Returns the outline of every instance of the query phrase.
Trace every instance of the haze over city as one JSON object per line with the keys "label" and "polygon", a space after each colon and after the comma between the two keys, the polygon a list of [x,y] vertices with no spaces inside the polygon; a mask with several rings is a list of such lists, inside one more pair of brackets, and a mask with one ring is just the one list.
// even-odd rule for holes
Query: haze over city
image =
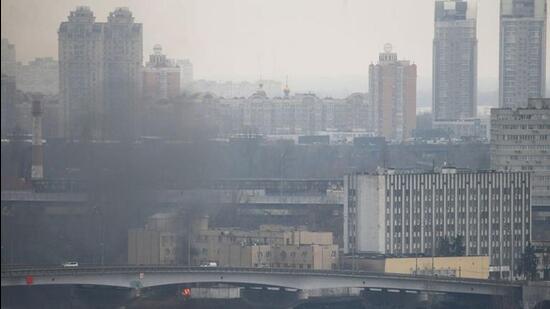
{"label": "haze over city", "polygon": [[548,0],[114,0],[2,0],[1,5],[1,247],[1,308],[94,309],[98,308],[279,309],[550,309],[550,78]]}
{"label": "haze over city", "polygon": [[[112,7],[125,6],[131,9],[137,21],[143,23],[144,52],[152,49],[154,44],[161,44],[167,53],[182,58],[189,58],[194,62],[196,78],[216,80],[254,80],[261,78],[283,81],[287,75],[293,89],[303,92],[310,91],[341,97],[356,91],[367,91],[368,65],[376,60],[385,43],[391,43],[400,58],[413,61],[418,67],[418,93],[431,94],[433,22],[433,0],[360,1],[356,0],[302,1],[284,0],[280,1],[166,0],[151,5],[150,1],[142,0],[108,2],[68,0],[52,1],[29,0],[13,1],[2,1],[2,37],[8,38],[18,46],[18,61],[26,62],[37,56],[50,56],[57,58],[56,38],[59,21],[65,19],[69,11],[79,5],[89,5],[99,22],[105,20]],[[498,88],[498,12],[499,4],[497,0],[478,0],[478,66],[479,92],[495,92]],[[420,104],[430,105],[429,96]],[[481,104],[497,104],[493,101]]]}

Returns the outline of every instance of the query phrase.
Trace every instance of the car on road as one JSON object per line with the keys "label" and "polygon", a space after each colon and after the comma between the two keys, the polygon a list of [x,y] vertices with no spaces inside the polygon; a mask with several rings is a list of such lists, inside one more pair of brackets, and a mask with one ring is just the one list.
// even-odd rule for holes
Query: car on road
{"label": "car on road", "polygon": [[63,267],[77,267],[79,266],[78,262],[74,261],[67,261],[62,264]]}
{"label": "car on road", "polygon": [[200,265],[200,267],[217,267],[217,263],[215,262],[208,262],[208,263]]}

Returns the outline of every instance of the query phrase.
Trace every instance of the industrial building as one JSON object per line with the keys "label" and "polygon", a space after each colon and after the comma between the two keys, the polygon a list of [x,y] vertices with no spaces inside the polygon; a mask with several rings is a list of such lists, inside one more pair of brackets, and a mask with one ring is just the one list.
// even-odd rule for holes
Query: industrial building
{"label": "industrial building", "polygon": [[363,271],[393,273],[410,275],[448,277],[461,278],[488,279],[490,275],[489,256],[460,256],[444,257],[440,256],[432,257],[423,256],[405,257],[395,257],[380,255],[350,255],[341,257],[342,267],[345,269],[351,269]]}
{"label": "industrial building", "polygon": [[333,235],[329,232],[311,232],[298,227],[288,227],[272,225],[263,225],[257,230],[248,231],[231,228],[216,228],[202,229],[195,235],[192,244],[196,254],[193,258],[193,264],[198,265],[214,262],[219,266],[228,267],[265,267],[307,269],[336,269],[338,265],[338,247],[333,241]]}
{"label": "industrial building", "polygon": [[144,228],[134,229],[129,230],[128,253],[128,264],[171,264],[206,265],[210,263],[222,267],[267,267],[309,269],[336,269],[338,264],[338,245],[334,244],[332,232],[314,232],[308,231],[303,227],[286,227],[278,225],[261,225],[257,230],[245,230],[237,228],[209,228],[207,217],[193,219],[192,225],[186,225],[181,215],[173,213],[159,213],[149,218],[148,222]]}

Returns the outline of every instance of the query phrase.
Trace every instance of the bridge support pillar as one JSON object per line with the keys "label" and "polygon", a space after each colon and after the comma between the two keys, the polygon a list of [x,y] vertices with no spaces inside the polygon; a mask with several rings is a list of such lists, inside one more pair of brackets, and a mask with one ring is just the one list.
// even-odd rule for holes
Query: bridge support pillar
{"label": "bridge support pillar", "polygon": [[522,299],[523,309],[532,309],[545,308],[542,304],[550,305],[550,282],[546,281],[542,282],[529,282],[522,287]]}

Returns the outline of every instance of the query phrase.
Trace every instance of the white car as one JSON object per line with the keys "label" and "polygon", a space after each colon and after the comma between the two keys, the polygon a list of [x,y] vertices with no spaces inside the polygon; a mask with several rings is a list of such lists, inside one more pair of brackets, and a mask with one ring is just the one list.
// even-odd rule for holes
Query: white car
{"label": "white car", "polygon": [[61,265],[64,267],[76,267],[80,266],[78,264],[78,262],[72,261],[67,261],[69,262],[65,262]]}
{"label": "white car", "polygon": [[200,267],[217,267],[217,263],[215,262],[208,262],[210,263],[200,265]]}

